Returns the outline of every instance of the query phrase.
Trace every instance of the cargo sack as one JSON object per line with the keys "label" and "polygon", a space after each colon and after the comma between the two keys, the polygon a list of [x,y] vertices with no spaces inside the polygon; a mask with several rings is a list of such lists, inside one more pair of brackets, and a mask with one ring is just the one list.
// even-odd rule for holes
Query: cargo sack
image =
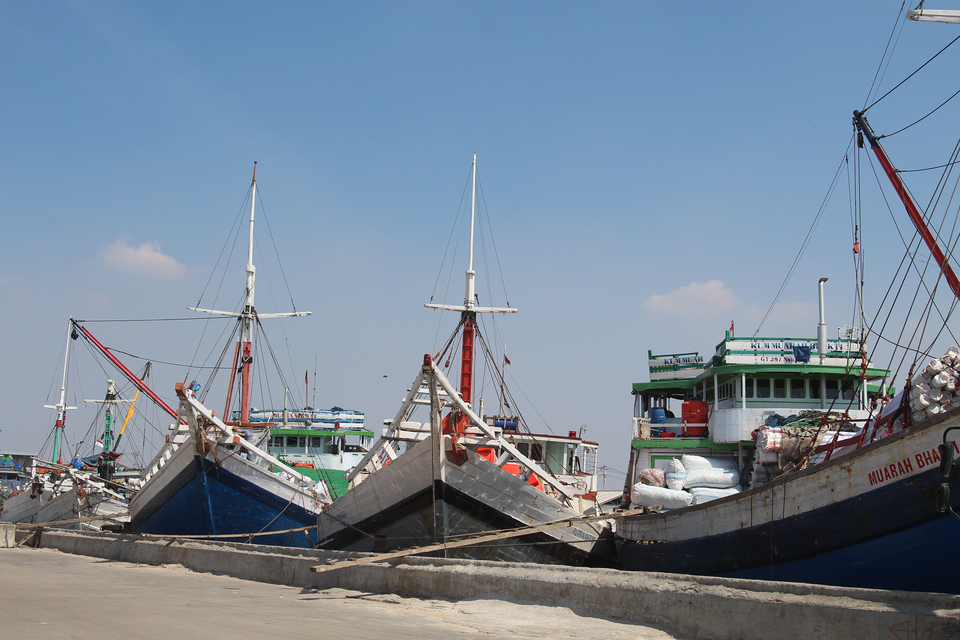
{"label": "cargo sack", "polygon": [[687,507],[693,504],[694,497],[691,493],[646,485],[642,483],[637,483],[631,488],[631,506],[662,506],[666,509],[673,509]]}
{"label": "cargo sack", "polygon": [[663,470],[656,468],[648,468],[641,471],[639,478],[639,482],[648,485],[658,487],[665,487],[665,475]]}
{"label": "cargo sack", "polygon": [[674,458],[669,461],[668,469],[665,475],[665,483],[667,488],[678,491],[683,489],[686,475],[686,470],[680,459]]}
{"label": "cargo sack", "polygon": [[731,488],[739,485],[739,472],[735,469],[693,469],[687,471],[684,487],[687,489],[704,488]]}

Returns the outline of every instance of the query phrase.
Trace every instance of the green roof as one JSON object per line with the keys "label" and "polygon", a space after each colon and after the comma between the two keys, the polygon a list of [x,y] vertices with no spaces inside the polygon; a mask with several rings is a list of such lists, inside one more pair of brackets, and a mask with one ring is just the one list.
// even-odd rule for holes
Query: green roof
{"label": "green roof", "polygon": [[[763,374],[771,377],[812,378],[825,374],[832,379],[857,378],[861,375],[859,367],[850,367],[829,365],[784,363],[785,364],[737,364],[710,366],[695,378],[660,380],[633,384],[633,393],[655,390],[688,390],[714,376],[737,376],[744,375],[756,377],[756,374]],[[866,374],[868,380],[875,380],[890,377],[890,370],[874,367],[867,367]]]}
{"label": "green roof", "polygon": [[272,428],[271,435],[317,436],[343,436],[347,435],[364,436],[374,436],[373,431],[345,428],[336,430],[330,429],[304,428]]}

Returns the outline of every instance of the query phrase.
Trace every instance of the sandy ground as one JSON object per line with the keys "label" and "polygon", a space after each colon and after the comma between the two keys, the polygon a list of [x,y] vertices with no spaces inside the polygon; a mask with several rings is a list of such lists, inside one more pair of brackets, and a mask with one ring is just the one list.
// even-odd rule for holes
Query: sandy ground
{"label": "sandy ground", "polygon": [[33,637],[153,639],[158,638],[310,638],[314,640],[386,638],[506,638],[682,640],[657,628],[580,615],[564,607],[525,605],[496,600],[465,601],[429,600],[342,590],[300,589],[193,572],[178,565],[153,566],[114,562],[45,549],[0,549],[0,626],[3,638],[29,638]]}

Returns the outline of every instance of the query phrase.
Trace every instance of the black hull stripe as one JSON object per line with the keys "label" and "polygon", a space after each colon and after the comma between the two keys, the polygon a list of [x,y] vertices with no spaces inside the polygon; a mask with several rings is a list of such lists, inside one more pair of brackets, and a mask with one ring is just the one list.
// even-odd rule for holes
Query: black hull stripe
{"label": "black hull stripe", "polygon": [[[384,550],[400,549],[436,543],[432,534],[434,513],[432,488],[428,487],[409,498],[355,524],[353,528],[341,529],[321,543],[320,548],[346,550],[372,550],[372,543],[367,534],[375,536],[389,535],[389,527],[410,518],[422,523],[426,535],[416,539],[384,540]],[[502,546],[521,543],[533,549],[536,555],[542,555],[546,561],[578,566],[613,567],[615,560],[615,551],[612,536],[605,536],[595,545],[593,553],[588,553],[570,543],[558,541],[544,531],[477,547],[468,547],[452,550],[448,553],[464,557],[499,560],[510,558],[500,551]],[[526,526],[522,522],[440,481],[435,481],[437,498],[453,509],[484,524],[489,529],[507,530]],[[463,531],[451,531],[450,535],[467,533]]]}

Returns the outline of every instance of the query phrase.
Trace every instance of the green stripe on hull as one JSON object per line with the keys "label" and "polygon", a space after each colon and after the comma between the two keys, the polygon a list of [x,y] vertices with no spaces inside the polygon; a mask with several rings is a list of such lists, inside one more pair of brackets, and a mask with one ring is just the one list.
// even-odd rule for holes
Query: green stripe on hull
{"label": "green stripe on hull", "polygon": [[295,466],[291,463],[287,461],[281,460],[287,466],[293,470],[311,479],[315,482],[322,480],[325,482],[334,500],[342,496],[348,490],[348,484],[345,478],[345,472],[341,470],[318,469],[309,467]]}
{"label": "green stripe on hull", "polygon": [[[666,448],[673,449],[704,448],[721,451],[732,450],[738,450],[738,443],[716,443],[708,439],[682,438],[650,438],[652,439],[632,440],[632,448],[636,449],[653,448],[662,449]],[[755,446],[755,441],[748,444]]]}

